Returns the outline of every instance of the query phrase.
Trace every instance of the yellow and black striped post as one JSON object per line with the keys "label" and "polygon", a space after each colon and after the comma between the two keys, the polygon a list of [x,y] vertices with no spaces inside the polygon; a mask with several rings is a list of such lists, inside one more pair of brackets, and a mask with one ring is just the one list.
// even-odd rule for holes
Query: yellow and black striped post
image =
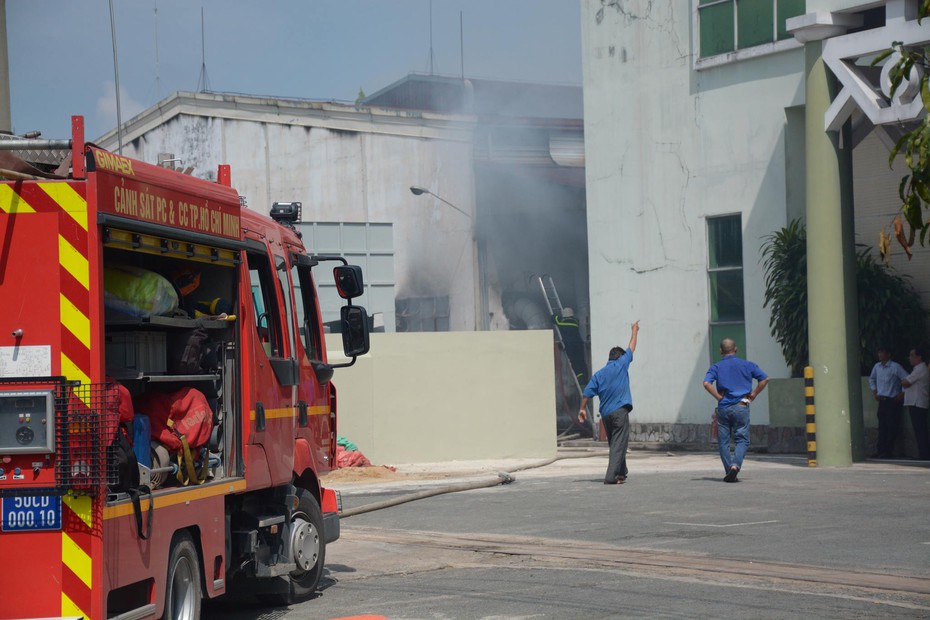
{"label": "yellow and black striped post", "polygon": [[808,458],[808,467],[817,467],[817,455],[816,432],[814,392],[813,368],[809,366],[804,368],[804,387],[805,399],[806,431]]}

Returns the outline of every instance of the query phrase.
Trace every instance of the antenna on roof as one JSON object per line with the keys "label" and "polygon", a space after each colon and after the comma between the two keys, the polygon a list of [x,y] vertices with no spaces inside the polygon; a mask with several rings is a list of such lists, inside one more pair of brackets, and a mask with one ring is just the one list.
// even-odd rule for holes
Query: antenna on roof
{"label": "antenna on roof", "polygon": [[206,92],[210,90],[210,87],[205,60],[205,46],[204,23],[204,9],[201,7],[201,27],[202,49],[202,66],[197,86],[198,92]]}
{"label": "antenna on roof", "polygon": [[429,0],[429,36],[430,40],[429,51],[429,67],[428,71],[429,75],[434,75],[434,71],[435,59],[433,48],[433,40],[432,17],[432,0]]}
{"label": "antenna on roof", "polygon": [[111,34],[113,54],[116,105],[117,121],[118,153],[122,155],[122,138],[120,96],[117,47],[115,19],[113,9],[113,0],[109,0],[109,7],[111,26]]}
{"label": "antenna on roof", "polygon": [[158,45],[158,16],[157,1],[154,7],[154,40],[155,62],[155,97],[157,101],[161,98],[160,83],[160,71]]}
{"label": "antenna on roof", "polygon": [[11,114],[11,101],[9,71],[9,48],[6,23],[6,0],[0,1],[0,35],[0,132],[8,132],[12,133],[13,129]]}

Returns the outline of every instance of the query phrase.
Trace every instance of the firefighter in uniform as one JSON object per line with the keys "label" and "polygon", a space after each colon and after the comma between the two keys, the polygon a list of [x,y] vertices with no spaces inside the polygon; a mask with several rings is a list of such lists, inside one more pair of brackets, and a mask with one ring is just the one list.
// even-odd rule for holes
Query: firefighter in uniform
{"label": "firefighter in uniform", "polygon": [[559,332],[569,360],[580,385],[584,385],[587,377],[587,368],[584,343],[580,335],[579,324],[571,307],[565,307],[561,314],[553,314],[553,320]]}

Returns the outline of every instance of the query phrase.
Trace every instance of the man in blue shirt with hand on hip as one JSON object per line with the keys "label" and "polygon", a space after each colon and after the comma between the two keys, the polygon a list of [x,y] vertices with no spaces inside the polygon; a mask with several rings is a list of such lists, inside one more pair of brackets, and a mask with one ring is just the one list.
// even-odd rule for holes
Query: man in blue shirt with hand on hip
{"label": "man in blue shirt with hand on hip", "polygon": [[879,360],[873,367],[869,377],[869,385],[874,397],[878,404],[877,416],[879,425],[878,434],[877,452],[872,458],[888,459],[892,458],[897,438],[898,430],[901,424],[903,396],[901,380],[907,378],[908,374],[900,365],[891,359],[891,353],[889,348],[885,346],[880,346],[877,352]]}
{"label": "man in blue shirt with hand on hip", "polygon": [[[750,404],[767,385],[768,377],[755,363],[736,357],[737,347],[733,339],[727,338],[721,341],[720,350],[723,359],[710,367],[704,379],[703,386],[718,402],[716,412],[718,427],[718,446],[725,473],[724,482],[737,482],[737,477],[742,467],[744,457],[750,444]],[[732,434],[735,441],[735,451],[731,459],[730,450],[730,439]],[[753,378],[758,382],[753,390]]]}
{"label": "man in blue shirt with hand on hip", "polygon": [[584,390],[578,417],[579,423],[584,425],[587,414],[586,406],[589,400],[597,395],[600,401],[599,408],[605,428],[609,447],[609,461],[604,484],[624,484],[627,477],[626,455],[629,437],[629,413],[633,410],[628,371],[636,347],[639,328],[638,321],[631,325],[632,333],[630,341],[626,350],[618,346],[610,350],[608,363],[592,377]]}

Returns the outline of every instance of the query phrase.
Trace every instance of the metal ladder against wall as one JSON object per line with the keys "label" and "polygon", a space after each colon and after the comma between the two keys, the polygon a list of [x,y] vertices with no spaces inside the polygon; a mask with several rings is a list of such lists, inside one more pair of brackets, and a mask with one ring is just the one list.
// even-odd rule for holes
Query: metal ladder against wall
{"label": "metal ladder against wall", "polygon": [[[540,286],[548,308],[550,315],[558,314],[561,315],[563,308],[552,278],[550,275],[541,275],[536,277]],[[561,334],[559,338],[561,342]]]}
{"label": "metal ladder against wall", "polygon": [[[561,316],[563,311],[562,305],[552,278],[550,275],[545,274],[537,276],[537,280],[539,284],[548,309],[550,316],[556,315]],[[555,333],[563,361],[567,364],[579,397],[583,397],[583,391],[578,381],[576,372],[566,351],[560,329],[555,325]],[[598,429],[598,423],[593,415],[590,417],[596,438]]]}
{"label": "metal ladder against wall", "polygon": [[[551,275],[541,275],[536,277],[539,283],[548,308],[550,317],[557,315],[561,317],[563,312],[563,307],[560,300]],[[558,344],[560,349],[563,353],[563,358],[567,363],[572,375],[577,390],[580,396],[583,390],[577,380],[577,372],[573,367],[570,359],[566,352],[564,341],[558,325],[555,325],[555,332]]]}

